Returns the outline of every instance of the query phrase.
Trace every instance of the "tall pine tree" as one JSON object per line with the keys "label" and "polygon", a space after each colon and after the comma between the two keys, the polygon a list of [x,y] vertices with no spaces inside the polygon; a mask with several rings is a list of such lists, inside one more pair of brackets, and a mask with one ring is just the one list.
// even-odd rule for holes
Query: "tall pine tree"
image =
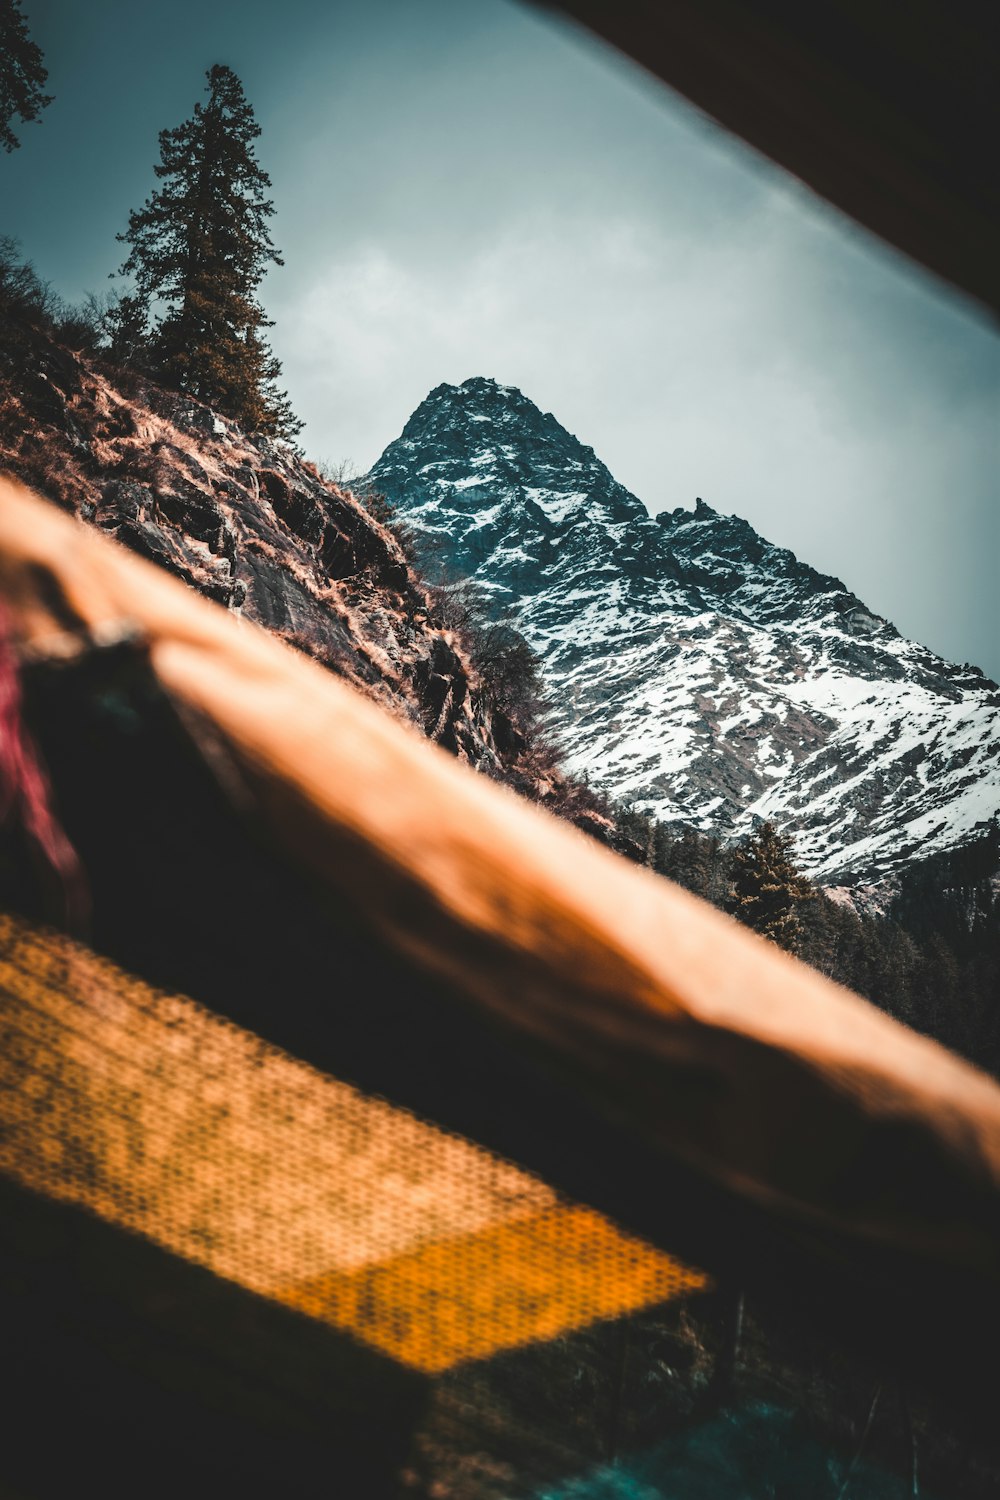
{"label": "tall pine tree", "polygon": [[732,853],[732,891],[728,909],[742,922],[789,952],[798,951],[802,933],[801,912],[805,903],[814,899],[814,889],[808,879],[797,870],[792,858],[793,840],[769,822],[765,822]]}
{"label": "tall pine tree", "polygon": [[31,38],[18,0],[0,0],[0,145],[9,153],[21,145],[12,127],[15,118],[25,123],[37,120],[40,113],[52,100],[42,92],[47,79],[41,51]]}
{"label": "tall pine tree", "polygon": [[160,159],[154,170],[162,185],[129,219],[127,231],[118,238],[132,247],[120,273],[134,277],[135,292],[130,314],[138,307],[146,318],[159,310],[148,344],[149,361],[163,380],[211,405],[251,432],[292,438],[299,428],[285,395],[275,388],[280,368],[262,333],[270,324],[255,294],[270,262],[282,264],[266,223],[275,210],[267,194],[271,181],[255,158],[254,143],[261,133],[239,79],[230,68],[217,64],[208,71],[207,104],[196,104],[193,118],[159,135]]}

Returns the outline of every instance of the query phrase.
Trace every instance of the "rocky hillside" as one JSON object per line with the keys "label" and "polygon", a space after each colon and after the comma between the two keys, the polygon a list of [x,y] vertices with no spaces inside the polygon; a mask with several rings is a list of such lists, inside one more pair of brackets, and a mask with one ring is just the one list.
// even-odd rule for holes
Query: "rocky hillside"
{"label": "rocky hillside", "polygon": [[479,378],[433,390],[366,477],[400,512],[433,563],[454,577],[471,576],[487,591],[498,614],[513,606],[520,629],[544,662],[553,727],[568,754],[567,766],[667,822],[733,837],[769,817],[795,833],[800,861],[813,876],[828,884],[884,880],[914,860],[972,842],[993,826],[1000,811],[1000,691],[975,668],[953,666],[899,633],[845,588],[759,536],[739,517],[719,514],[704,503],[652,517],[585,446],[517,390]]}
{"label": "rocky hillside", "polygon": [[540,800],[602,837],[611,827],[583,791],[560,776],[515,718],[498,709],[459,639],[435,617],[436,599],[414,574],[398,539],[349,492],[327,481],[287,445],[246,436],[204,406],[139,378],[110,370],[54,341],[44,329],[13,324],[0,357],[0,466],[226,607],[266,627],[330,667],[470,765]]}

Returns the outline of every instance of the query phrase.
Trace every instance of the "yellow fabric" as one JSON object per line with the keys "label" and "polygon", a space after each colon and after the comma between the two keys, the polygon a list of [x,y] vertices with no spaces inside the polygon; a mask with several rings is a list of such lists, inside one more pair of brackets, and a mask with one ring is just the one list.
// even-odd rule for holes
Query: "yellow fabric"
{"label": "yellow fabric", "polygon": [[706,1285],[705,1276],[621,1231],[598,1213],[567,1202],[537,1179],[473,1145],[305,1065],[183,997],[159,993],[67,939],[0,915],[0,1172],[51,1198],[77,1205],[249,1289],[350,1333],[408,1366],[430,1373],[654,1304]]}

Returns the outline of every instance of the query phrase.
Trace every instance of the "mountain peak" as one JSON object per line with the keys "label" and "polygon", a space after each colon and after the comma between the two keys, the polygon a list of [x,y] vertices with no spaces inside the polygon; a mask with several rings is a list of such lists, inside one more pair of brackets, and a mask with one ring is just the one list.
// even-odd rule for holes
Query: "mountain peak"
{"label": "mountain peak", "polygon": [[525,400],[522,392],[516,387],[505,385],[497,381],[494,377],[474,376],[467,379],[456,389],[462,392],[496,394],[507,396],[513,395]]}
{"label": "mountain peak", "polygon": [[572,770],[664,819],[730,837],[770,817],[797,835],[799,859],[820,879],[882,876],[921,856],[973,839],[1000,803],[1000,736],[996,733],[998,697],[982,680],[906,640],[844,587],[763,538],[740,516],[718,512],[703,499],[652,518],[587,446],[516,388],[480,376],[433,390],[368,475],[400,511],[446,577],[475,577],[498,614],[516,609],[519,629],[542,660],[552,706],[549,729],[561,738]]}
{"label": "mountain peak", "polygon": [[[570,517],[599,524],[651,523],[643,504],[617,483],[592,450],[515,387],[504,385],[490,377],[474,376],[457,385],[445,383],[434,388],[409,418],[399,439],[389,445],[366,477],[408,512],[423,504],[433,490],[438,512],[434,541],[443,542],[445,529],[450,537],[448,564],[452,570],[473,571],[486,536],[484,516],[494,516],[497,500],[520,511],[525,523],[524,562],[535,570],[545,566],[544,549]],[[467,556],[463,549],[467,540],[473,552]]]}
{"label": "mountain peak", "polygon": [[472,408],[497,415],[516,415],[519,419],[535,422],[553,420],[549,414],[543,413],[539,407],[516,386],[506,385],[489,377],[472,377],[456,388],[456,401]]}
{"label": "mountain peak", "polygon": [[472,376],[458,384],[444,382],[432,389],[413,415],[428,407],[452,406],[457,408],[484,403],[490,405],[511,405],[521,408],[536,408],[517,387],[502,384],[492,377]]}
{"label": "mountain peak", "polygon": [[558,426],[550,416],[544,414],[517,387],[502,384],[491,377],[473,376],[459,384],[443,383],[433,388],[415,409],[403,430],[401,439],[426,445],[450,432],[452,447],[458,440],[468,444],[469,434],[480,447],[488,431],[502,428],[541,429],[550,424]]}

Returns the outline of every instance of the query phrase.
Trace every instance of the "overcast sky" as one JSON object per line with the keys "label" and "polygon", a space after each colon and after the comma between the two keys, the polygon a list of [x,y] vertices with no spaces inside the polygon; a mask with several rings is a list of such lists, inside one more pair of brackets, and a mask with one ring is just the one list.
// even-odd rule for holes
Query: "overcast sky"
{"label": "overcast sky", "polygon": [[124,0],[23,0],[30,27],[46,55],[55,102],[15,155],[0,159],[0,230],[17,235],[40,272],[70,299],[103,287],[122,254],[113,237],[152,188],[157,132],[189,116],[212,62],[226,62],[240,74],[264,131],[258,152],[274,183],[274,235],[287,264],[271,273],[263,292],[308,456],[368,467],[432,386],[482,373],[517,386],[587,443],[654,512],[703,498],[844,581],[874,609],[948,658],[973,661],[1000,678],[997,566],[1000,555],[1000,337],[978,314],[699,117],[690,107],[596,44],[509,0],[181,0],[155,7]]}

